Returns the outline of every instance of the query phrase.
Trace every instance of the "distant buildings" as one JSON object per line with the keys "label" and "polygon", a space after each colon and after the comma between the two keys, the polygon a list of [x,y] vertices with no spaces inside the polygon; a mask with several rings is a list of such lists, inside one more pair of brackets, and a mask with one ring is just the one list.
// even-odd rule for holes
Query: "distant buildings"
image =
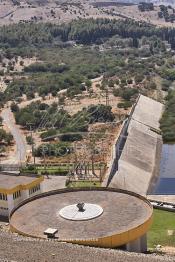
{"label": "distant buildings", "polygon": [[8,173],[2,173],[4,172],[0,173],[0,216],[9,216],[10,213],[13,208],[17,206],[20,202],[28,198],[36,195],[42,192],[43,191],[43,187],[42,183],[44,179],[43,177],[34,175],[26,175],[28,176],[23,175],[19,175]]}

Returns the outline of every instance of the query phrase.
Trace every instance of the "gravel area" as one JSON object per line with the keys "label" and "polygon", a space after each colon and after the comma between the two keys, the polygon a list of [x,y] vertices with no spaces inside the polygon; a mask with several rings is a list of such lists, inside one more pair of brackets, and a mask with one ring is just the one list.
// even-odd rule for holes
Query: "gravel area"
{"label": "gravel area", "polygon": [[25,238],[18,235],[0,231],[0,261],[23,262],[35,262],[39,261],[46,262],[58,261],[63,262],[72,262],[70,261],[79,262],[107,262],[105,261],[114,262],[159,262],[174,261],[174,259],[166,256],[151,255],[147,255],[131,253],[123,252],[118,250],[114,250],[94,248],[75,245],[63,243],[57,243],[54,241],[39,240],[35,239]]}

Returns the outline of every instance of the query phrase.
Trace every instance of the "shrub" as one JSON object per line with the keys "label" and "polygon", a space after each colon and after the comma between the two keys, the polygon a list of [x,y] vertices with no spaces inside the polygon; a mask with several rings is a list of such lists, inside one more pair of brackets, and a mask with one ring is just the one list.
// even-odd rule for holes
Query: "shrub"
{"label": "shrub", "polygon": [[128,79],[127,82],[128,84],[132,84],[133,82],[133,80],[132,79]]}
{"label": "shrub", "polygon": [[45,139],[56,135],[57,134],[57,130],[55,129],[51,129],[47,131],[42,133],[40,136],[42,139]]}
{"label": "shrub", "polygon": [[141,75],[136,75],[135,78],[135,83],[140,83],[144,80],[144,76],[140,74]]}
{"label": "shrub", "polygon": [[34,152],[35,156],[40,157],[45,157],[43,156],[52,157],[59,157],[64,156],[68,154],[72,151],[72,149],[69,143],[63,142],[58,142],[60,143],[50,144],[43,144],[38,147]]}
{"label": "shrub", "polygon": [[132,102],[128,101],[122,103],[118,103],[117,107],[118,105],[118,108],[122,108],[127,109],[132,106]]}
{"label": "shrub", "polygon": [[138,93],[138,90],[134,88],[128,88],[124,90],[123,91],[121,95],[122,98],[128,101],[132,98],[131,97]]}
{"label": "shrub", "polygon": [[10,107],[12,112],[18,112],[19,110],[19,108],[17,104],[13,102]]}
{"label": "shrub", "polygon": [[164,91],[168,91],[171,84],[171,81],[169,81],[165,79],[163,79],[161,84],[162,86],[162,90]]}
{"label": "shrub", "polygon": [[82,139],[82,135],[80,134],[63,134],[60,138],[61,141],[68,142],[78,141]]}
{"label": "shrub", "polygon": [[27,136],[26,139],[28,145],[30,145],[34,144],[34,140],[33,140],[32,136]]}
{"label": "shrub", "polygon": [[114,81],[113,80],[109,80],[108,85],[110,87],[114,87]]}

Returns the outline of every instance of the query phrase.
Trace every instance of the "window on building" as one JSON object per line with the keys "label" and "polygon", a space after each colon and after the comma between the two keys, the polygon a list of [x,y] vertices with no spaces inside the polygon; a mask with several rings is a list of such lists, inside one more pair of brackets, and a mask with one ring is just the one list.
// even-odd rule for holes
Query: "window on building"
{"label": "window on building", "polygon": [[0,200],[7,201],[7,195],[2,193],[0,193]]}
{"label": "window on building", "polygon": [[29,195],[31,195],[40,190],[40,184],[33,187],[34,188],[29,189]]}
{"label": "window on building", "polygon": [[8,210],[8,208],[2,207],[0,207],[1,210]]}
{"label": "window on building", "polygon": [[21,197],[21,191],[19,190],[14,193],[13,194],[13,199],[17,199],[17,198]]}

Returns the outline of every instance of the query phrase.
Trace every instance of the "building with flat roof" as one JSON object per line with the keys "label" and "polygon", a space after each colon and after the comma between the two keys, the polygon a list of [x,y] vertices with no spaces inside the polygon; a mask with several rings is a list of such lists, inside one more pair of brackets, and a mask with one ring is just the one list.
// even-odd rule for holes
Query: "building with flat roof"
{"label": "building with flat roof", "polygon": [[20,202],[28,198],[36,195],[42,192],[43,188],[42,183],[44,179],[42,176],[30,175],[23,175],[8,173],[1,172],[0,175],[0,216],[9,216],[9,215],[13,208],[17,206]]}
{"label": "building with flat roof", "polygon": [[28,199],[22,202],[17,208],[13,210],[10,216],[10,227],[11,231],[26,236],[45,239],[49,237],[55,238],[58,242],[66,242],[98,247],[114,248],[119,247],[129,251],[141,252],[145,252],[147,248],[146,234],[152,222],[152,215],[153,209],[151,204],[143,197],[134,193],[127,191],[108,188],[79,188],[75,189],[63,189],[47,192]]}

